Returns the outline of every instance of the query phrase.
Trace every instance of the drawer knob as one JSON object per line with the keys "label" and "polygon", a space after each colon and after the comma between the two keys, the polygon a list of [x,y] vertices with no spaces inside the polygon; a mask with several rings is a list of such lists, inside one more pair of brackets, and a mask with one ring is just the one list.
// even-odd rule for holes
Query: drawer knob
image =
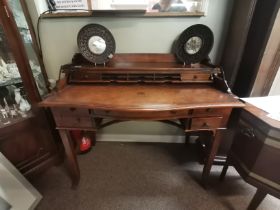
{"label": "drawer knob", "polygon": [[209,126],[207,122],[204,122],[202,125],[203,128],[209,128]]}
{"label": "drawer knob", "polygon": [[194,75],[193,78],[195,81],[197,79],[197,75]]}

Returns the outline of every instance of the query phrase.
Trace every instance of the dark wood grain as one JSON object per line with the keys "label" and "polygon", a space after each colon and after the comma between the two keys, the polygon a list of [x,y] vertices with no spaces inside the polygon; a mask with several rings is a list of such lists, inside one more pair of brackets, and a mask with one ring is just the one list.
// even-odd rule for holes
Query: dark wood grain
{"label": "dark wood grain", "polygon": [[69,167],[67,168],[70,170],[70,174],[72,179],[72,187],[74,188],[78,185],[80,177],[80,173],[77,161],[76,153],[74,148],[72,140],[70,134],[68,130],[64,130],[60,129],[59,132],[61,138],[64,146],[66,155],[67,155],[67,159],[66,160]]}
{"label": "dark wood grain", "polygon": [[[177,84],[172,83],[148,84],[139,82],[132,84],[126,82],[122,84],[106,83],[101,84],[94,82],[90,84],[83,83],[77,84],[68,84],[72,81],[70,80],[58,91],[53,93],[38,105],[44,107],[50,107],[53,113],[58,129],[62,130],[61,136],[64,138],[64,145],[68,147],[69,152],[66,152],[73,184],[77,184],[77,180],[79,180],[78,168],[78,163],[75,161],[69,145],[70,141],[65,133],[65,130],[79,129],[86,131],[91,130],[96,131],[100,127],[108,126],[113,123],[120,122],[126,120],[155,120],[169,123],[183,129],[188,137],[188,132],[199,131],[208,131],[211,142],[209,149],[210,152],[203,170],[203,182],[206,183],[208,177],[218,148],[222,139],[218,130],[226,128],[229,116],[233,108],[243,107],[245,105],[233,95],[217,89],[209,78],[210,74],[216,71],[219,72],[213,65],[197,64],[187,67],[177,63],[173,55],[157,54],[124,54],[118,55],[106,66],[94,66],[93,64],[85,63],[77,54],[74,58],[73,64],[62,66],[62,69],[66,70],[69,78],[76,76],[82,81],[89,79],[85,76],[93,72],[121,72],[129,74],[136,71],[143,72],[161,73],[172,72],[180,72],[180,75],[185,74],[188,79],[193,80],[194,76],[203,75],[197,83],[190,82]],[[100,124],[104,118],[114,118],[106,124]],[[181,124],[175,123],[171,123],[170,120],[178,120]],[[210,81],[209,83],[205,84],[206,81]],[[205,73],[209,75],[206,78]]]}
{"label": "dark wood grain", "polygon": [[38,105],[48,107],[76,107],[112,110],[125,111],[143,111],[178,110],[194,108],[207,108],[242,107],[243,103],[239,101],[230,95],[222,92],[208,85],[142,85],[137,84],[133,85],[69,85],[60,91],[51,95]]}
{"label": "dark wood grain", "polygon": [[280,143],[280,122],[276,120],[272,119],[267,116],[268,113],[249,104],[246,104],[246,107],[241,112],[231,148],[228,155],[227,162],[220,177],[222,179],[224,178],[229,164],[233,165],[245,181],[257,188],[257,192],[254,197],[249,206],[248,209],[256,209],[260,203],[264,198],[266,194],[270,194],[276,197],[280,198],[280,169],[277,167],[280,163],[279,159],[280,151],[279,147]]}

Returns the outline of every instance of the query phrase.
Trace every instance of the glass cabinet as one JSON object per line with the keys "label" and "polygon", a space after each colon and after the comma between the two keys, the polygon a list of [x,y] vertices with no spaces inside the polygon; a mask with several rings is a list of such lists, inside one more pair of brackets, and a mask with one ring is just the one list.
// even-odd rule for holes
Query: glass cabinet
{"label": "glass cabinet", "polygon": [[52,122],[50,117],[46,111],[36,106],[48,92],[46,75],[44,71],[43,63],[38,55],[38,48],[36,48],[36,41],[32,35],[34,32],[28,17],[26,6],[24,1],[12,0],[0,0],[0,151],[25,175],[32,175],[40,171],[58,160],[57,149],[55,141],[55,131],[51,128]]}

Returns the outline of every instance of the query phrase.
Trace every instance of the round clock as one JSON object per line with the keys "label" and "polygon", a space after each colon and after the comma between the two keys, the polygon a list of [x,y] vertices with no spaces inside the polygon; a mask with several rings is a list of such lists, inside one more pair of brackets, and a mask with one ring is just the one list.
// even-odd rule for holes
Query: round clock
{"label": "round clock", "polygon": [[206,26],[201,24],[197,24],[189,27],[180,34],[179,38],[175,43],[175,53],[177,58],[182,62],[186,64],[196,63],[199,62],[208,57],[208,55],[211,50],[213,45],[214,37],[212,31]]}
{"label": "round clock", "polygon": [[85,58],[89,61],[97,64],[101,64],[105,63],[110,60],[113,56],[115,52],[115,41],[113,36],[109,30],[103,26],[98,24],[89,24],[85,26],[79,31],[77,38],[77,41],[79,49],[84,58]]}

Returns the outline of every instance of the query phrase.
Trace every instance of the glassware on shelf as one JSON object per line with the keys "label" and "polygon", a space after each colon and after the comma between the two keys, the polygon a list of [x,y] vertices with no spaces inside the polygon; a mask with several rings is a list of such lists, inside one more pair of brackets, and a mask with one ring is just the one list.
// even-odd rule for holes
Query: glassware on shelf
{"label": "glassware on shelf", "polygon": [[48,91],[46,83],[40,64],[44,65],[43,64],[39,62],[38,54],[37,54],[35,50],[29,25],[26,17],[23,11],[23,8],[21,4],[21,1],[9,0],[8,1],[9,6],[12,11],[15,18],[15,21],[22,38],[26,53],[29,60],[29,65],[36,83],[38,91],[41,97],[43,97],[48,94]]}

